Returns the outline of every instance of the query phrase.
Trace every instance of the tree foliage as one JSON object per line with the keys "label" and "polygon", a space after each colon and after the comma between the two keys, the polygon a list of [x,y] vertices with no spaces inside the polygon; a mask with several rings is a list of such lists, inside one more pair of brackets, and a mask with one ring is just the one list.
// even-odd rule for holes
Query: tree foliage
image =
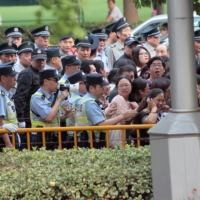
{"label": "tree foliage", "polygon": [[37,22],[38,24],[42,24],[42,13],[48,10],[52,12],[53,16],[57,19],[55,23],[51,24],[51,29],[54,33],[52,37],[58,38],[59,37],[68,34],[73,34],[75,38],[76,37],[83,37],[86,33],[83,28],[80,27],[79,20],[80,12],[81,12],[80,8],[82,7],[81,2],[80,0],[39,0],[39,2],[41,6],[40,10],[38,10],[36,14],[37,18]]}

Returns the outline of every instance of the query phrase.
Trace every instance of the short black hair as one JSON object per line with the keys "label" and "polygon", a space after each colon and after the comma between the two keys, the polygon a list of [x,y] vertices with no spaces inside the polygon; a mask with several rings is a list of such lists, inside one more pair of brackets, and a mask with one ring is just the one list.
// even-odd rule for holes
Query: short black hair
{"label": "short black hair", "polygon": [[93,62],[95,63],[93,63],[96,69],[97,73],[99,73],[101,72],[99,71],[104,69],[104,63],[100,60],[94,60]]}
{"label": "short black hair", "polygon": [[86,60],[82,61],[80,70],[82,70],[85,74],[89,74],[90,72],[90,65],[93,65],[94,63],[94,61],[90,60]]}
{"label": "short black hair", "polygon": [[166,67],[164,60],[159,56],[155,56],[151,58],[147,63],[147,67],[150,68],[150,65],[156,60],[160,60],[162,63],[162,65],[165,69]]}
{"label": "short black hair", "polygon": [[108,0],[107,3],[111,1],[114,3],[115,3],[115,0]]}

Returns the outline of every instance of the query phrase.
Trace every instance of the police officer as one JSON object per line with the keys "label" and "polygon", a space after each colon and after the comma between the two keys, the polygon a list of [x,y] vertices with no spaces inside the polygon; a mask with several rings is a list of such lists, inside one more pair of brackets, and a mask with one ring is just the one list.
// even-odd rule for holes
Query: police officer
{"label": "police officer", "polygon": [[37,48],[33,50],[32,55],[32,62],[30,66],[26,69],[19,73],[17,81],[18,84],[16,92],[14,98],[15,105],[16,107],[17,116],[19,123],[19,127],[21,128],[25,128],[23,127],[29,128],[31,127],[30,112],[30,101],[32,94],[33,94],[37,91],[40,86],[39,81],[39,71],[45,68],[47,58],[45,50]]}
{"label": "police officer", "polygon": [[[106,120],[105,116],[102,110],[99,105],[99,99],[103,96],[104,92],[104,90],[103,86],[105,86],[109,84],[109,83],[105,81],[103,75],[99,74],[90,74],[86,75],[86,84],[87,94],[77,102],[76,106],[75,115],[75,122],[76,126],[86,126],[91,125],[95,126],[112,125],[116,125],[116,124],[124,119],[127,119],[133,117],[137,114],[134,110],[129,110],[122,114],[114,118],[113,118]],[[99,132],[96,133],[95,136],[96,143],[98,143],[101,138]],[[83,140],[87,140],[89,138],[87,134],[81,134],[85,136],[80,138]],[[83,133],[86,131],[82,131]]]}
{"label": "police officer", "polygon": [[194,40],[195,46],[195,55],[196,65],[200,64],[200,29],[198,29],[194,31],[194,39],[195,41]]}
{"label": "police officer", "polygon": [[99,44],[99,41],[97,37],[93,35],[87,35],[89,36],[85,36],[85,38],[81,40],[76,38],[75,43],[77,50],[77,57],[82,61],[90,59],[93,59],[96,55],[96,50]]}
{"label": "police officer", "polygon": [[50,38],[49,26],[46,25],[35,29],[31,31],[31,33],[34,37],[35,44],[35,48],[41,48],[46,49],[49,45],[49,36]]}
{"label": "police officer", "polygon": [[[75,73],[68,77],[68,81],[69,81],[71,85],[70,86],[70,95],[68,99],[68,109],[72,109],[75,110],[76,104],[81,98],[83,96],[87,93],[85,82],[86,81],[86,77],[82,70],[80,70],[76,72]],[[73,148],[74,145],[73,140],[74,142],[73,131],[68,131],[66,141],[67,143],[62,146],[64,146],[68,148]],[[66,124],[68,126],[75,126],[75,118],[76,117],[72,116],[68,118],[67,117]],[[62,138],[64,138],[63,136]]]}
{"label": "police officer", "polygon": [[92,31],[92,35],[93,33],[99,40],[99,45],[97,49],[97,54],[95,58],[93,59],[96,60],[101,60],[104,64],[105,69],[107,73],[109,72],[108,59],[107,55],[105,53],[104,49],[106,45],[106,43],[108,36],[110,33],[110,31],[104,28],[102,29],[97,29]]}
{"label": "police officer", "polygon": [[13,62],[16,63],[17,61],[16,52],[17,54],[17,48],[16,44],[15,44],[12,42],[4,42],[6,43],[2,43],[0,46],[0,55],[1,63]]}
{"label": "police officer", "polygon": [[110,71],[113,68],[114,62],[118,60],[124,53],[124,42],[126,38],[131,36],[131,31],[130,26],[127,22],[125,17],[122,17],[122,18],[118,20],[114,26],[112,31],[115,32],[116,32],[117,38],[117,42],[111,45],[107,48],[107,55],[109,59],[108,60]]}
{"label": "police officer", "polygon": [[59,81],[60,84],[66,84],[64,83],[68,82],[68,77],[79,70],[80,70],[80,66],[81,62],[77,57],[73,55],[69,55],[69,56],[62,57],[61,62],[62,62],[63,70],[64,75],[62,77]]}
{"label": "police officer", "polygon": [[[45,70],[41,70],[39,73],[39,79],[41,87],[37,90],[37,92],[32,95],[31,100],[32,123],[32,127],[59,127],[60,123],[60,119],[64,120],[68,117],[68,113],[66,111],[61,117],[59,111],[59,107],[64,105],[67,101],[65,100],[68,96],[68,91],[66,90],[61,92],[57,97],[57,93],[55,94],[57,90],[59,77],[54,69],[47,69]],[[55,133],[48,133],[46,136],[47,144],[47,148],[53,149],[55,148],[55,144],[50,143],[55,142],[54,137],[56,137]],[[37,142],[41,143],[42,142],[41,138],[41,134],[34,132],[32,132],[31,137],[31,141],[32,145],[37,146],[41,146],[41,144],[36,144]]]}
{"label": "police officer", "polygon": [[61,55],[58,48],[48,48],[50,49],[46,49],[47,59],[45,69],[52,69],[56,70],[56,73],[59,74],[58,69],[59,71],[62,66],[61,59]]}
{"label": "police officer", "polygon": [[17,53],[19,57],[19,63],[20,64],[16,65],[15,70],[18,72],[20,72],[27,68],[31,65],[31,54],[33,50],[34,49],[35,49],[34,45],[33,43],[29,41],[26,41],[24,42],[20,45],[19,45],[17,50],[19,51]]}
{"label": "police officer", "polygon": [[[11,92],[8,91],[15,85],[16,81],[16,76],[17,72],[14,69],[14,62],[8,62],[10,63],[2,64],[0,66],[0,126],[1,128],[9,130],[11,132],[16,132],[18,127],[17,128],[17,124],[16,113],[15,108],[13,100],[13,96]],[[9,137],[7,133],[6,133],[2,135],[3,142],[4,142],[6,147],[11,148],[13,147]],[[19,139],[18,135],[16,138]]]}
{"label": "police officer", "polygon": [[146,39],[146,41],[144,45],[143,45],[149,52],[152,58],[153,57],[156,55],[156,49],[160,42],[160,39],[162,35],[160,31],[159,27],[154,27],[152,28],[144,31],[143,30],[142,35],[143,33]]}
{"label": "police officer", "polygon": [[107,53],[106,48],[112,44],[115,44],[113,43],[117,42],[117,37],[115,32],[113,32],[113,27],[115,26],[116,22],[110,24],[106,26],[105,25],[105,29],[109,30],[110,32],[108,36],[107,42],[106,45],[105,50],[104,50],[107,55]]}
{"label": "police officer", "polygon": [[72,35],[70,34],[68,35],[62,36],[59,41],[58,43],[60,51],[61,56],[72,55],[77,55],[77,50],[74,46],[73,48],[74,43],[74,39]]}
{"label": "police officer", "polygon": [[4,33],[5,33],[6,37],[6,41],[9,42],[13,41],[17,46],[18,48],[19,44],[20,46],[22,42],[22,38],[24,31],[21,27],[15,26],[14,27],[10,27],[7,29],[6,29]]}
{"label": "police officer", "polygon": [[133,60],[132,59],[132,50],[140,44],[136,39],[137,38],[132,37],[128,37],[128,39],[127,37],[124,43],[124,54],[115,62],[113,67],[116,68],[118,64],[119,61],[123,59]]}

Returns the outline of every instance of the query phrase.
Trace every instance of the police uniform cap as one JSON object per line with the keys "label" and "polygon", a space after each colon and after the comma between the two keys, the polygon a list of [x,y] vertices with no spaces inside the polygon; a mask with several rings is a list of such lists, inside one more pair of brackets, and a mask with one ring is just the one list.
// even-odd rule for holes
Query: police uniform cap
{"label": "police uniform cap", "polygon": [[128,24],[125,17],[123,17],[119,19],[113,27],[112,33],[113,32],[118,32],[120,30],[130,26],[130,24]]}
{"label": "police uniform cap", "polygon": [[22,37],[22,36],[24,32],[24,31],[21,27],[15,26],[13,27],[9,27],[9,28],[5,30],[4,35],[5,33],[6,37],[14,37],[12,38],[17,37]]}
{"label": "police uniform cap", "polygon": [[80,81],[85,81],[86,80],[86,76],[82,70],[80,70],[74,73],[68,77],[68,82],[69,80],[70,84],[75,84]]}
{"label": "police uniform cap", "polygon": [[14,62],[9,62],[7,63],[1,64],[0,67],[0,76],[4,75],[5,76],[9,75],[10,76],[14,76],[19,73],[15,71],[14,66]]}
{"label": "police uniform cap", "polygon": [[91,85],[99,85],[104,86],[109,85],[109,82],[106,82],[104,76],[102,74],[94,73],[92,74],[87,74],[86,77],[86,85],[90,86]]}
{"label": "police uniform cap", "polygon": [[50,49],[46,49],[47,58],[49,59],[50,58],[57,57],[61,57],[61,55],[58,48],[48,48]]}
{"label": "police uniform cap", "polygon": [[93,50],[97,49],[99,44],[99,40],[98,37],[92,34],[91,34],[87,36],[89,41],[90,41],[91,45],[90,49],[91,47],[91,50]]}
{"label": "police uniform cap", "polygon": [[159,26],[158,28],[157,26],[152,28],[151,28],[142,32],[142,34],[143,34],[147,37],[151,37],[152,36],[157,37],[161,37],[162,35],[160,32]]}
{"label": "police uniform cap", "polygon": [[42,60],[47,60],[47,56],[46,53],[44,49],[37,48],[33,50],[32,55],[32,59],[35,60],[44,59]]}
{"label": "police uniform cap", "polygon": [[139,44],[140,44],[135,37],[127,37],[125,40],[124,45],[127,46],[128,46],[134,43]]}
{"label": "police uniform cap", "polygon": [[194,37],[195,41],[200,41],[200,29],[198,29],[194,31]]}
{"label": "police uniform cap", "polygon": [[48,36],[46,37],[50,36],[49,28],[50,27],[46,25],[35,29],[31,31],[31,34],[35,36],[35,37],[40,36]]}
{"label": "police uniform cap", "polygon": [[74,37],[70,34],[60,37],[60,41],[67,39],[73,38]]}
{"label": "police uniform cap", "polygon": [[11,42],[4,42],[6,43],[2,43],[0,46],[0,54],[15,53],[13,54],[17,53],[17,45],[15,43]]}
{"label": "police uniform cap", "polygon": [[61,58],[62,66],[65,67],[67,65],[80,65],[81,63],[81,61],[74,55],[67,55],[69,56],[65,56]]}
{"label": "police uniform cap", "polygon": [[59,76],[56,72],[56,70],[52,69],[45,69],[40,71],[39,72],[39,77],[40,81],[45,79],[54,78],[57,80],[59,80],[60,77]]}
{"label": "police uniform cap", "polygon": [[78,47],[89,47],[90,49],[91,45],[91,44],[88,38],[88,36],[84,36],[86,37],[83,39],[76,39],[75,42],[75,46]]}
{"label": "police uniform cap", "polygon": [[111,32],[113,32],[113,27],[115,26],[116,22],[114,22],[106,26],[104,27]]}
{"label": "police uniform cap", "polygon": [[17,49],[18,49],[18,55],[22,54],[20,53],[28,52],[32,52],[35,48],[35,47],[33,43],[29,41],[26,41],[24,42],[20,45],[19,45]]}
{"label": "police uniform cap", "polygon": [[106,40],[107,39],[109,34],[110,34],[110,31],[107,29],[103,28],[101,29],[97,29],[92,31],[91,33],[98,37],[100,39]]}

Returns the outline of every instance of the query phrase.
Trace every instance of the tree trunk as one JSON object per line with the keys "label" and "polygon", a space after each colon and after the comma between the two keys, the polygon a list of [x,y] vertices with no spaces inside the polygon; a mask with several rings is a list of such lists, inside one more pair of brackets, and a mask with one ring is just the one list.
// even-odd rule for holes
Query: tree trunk
{"label": "tree trunk", "polygon": [[157,15],[164,14],[164,4],[159,5],[158,3],[157,8]]}
{"label": "tree trunk", "polygon": [[124,3],[124,15],[127,19],[127,20],[129,23],[138,22],[138,13],[136,8],[135,5],[132,0],[125,0],[123,1]]}

